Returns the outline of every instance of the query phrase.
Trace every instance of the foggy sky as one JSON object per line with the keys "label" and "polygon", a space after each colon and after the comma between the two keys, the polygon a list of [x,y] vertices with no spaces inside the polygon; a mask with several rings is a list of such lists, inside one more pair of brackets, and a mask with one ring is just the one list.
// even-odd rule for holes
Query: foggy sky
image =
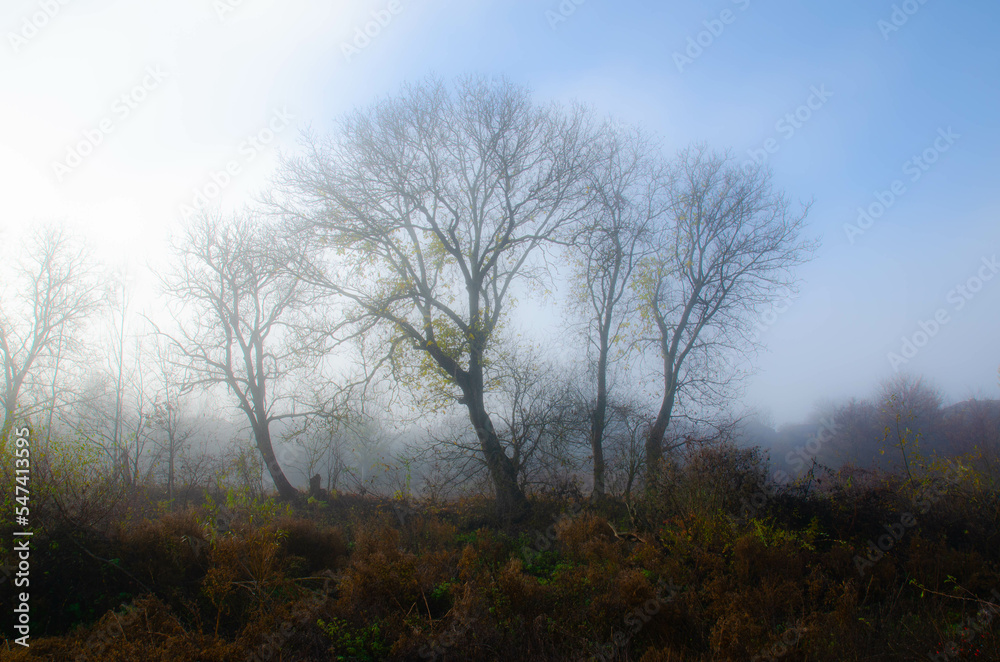
{"label": "foggy sky", "polygon": [[[0,233],[6,249],[30,223],[61,218],[88,236],[104,260],[125,263],[153,310],[146,263],[161,269],[167,237],[201,193],[227,208],[242,206],[266,181],[280,148],[293,149],[300,130],[329,131],[338,115],[433,73],[446,79],[465,73],[503,74],[532,87],[540,100],[580,101],[657,133],[671,152],[696,140],[732,150],[739,159],[765,158],[792,201],[813,201],[808,232],[824,241],[814,260],[799,271],[801,291],[760,323],[761,338],[771,348],[757,360],[758,373],[748,384],[747,403],[767,408],[779,423],[803,418],[818,400],[870,395],[875,384],[898,368],[929,377],[954,401],[975,394],[998,398],[1000,307],[1000,208],[996,191],[1000,166],[1000,52],[995,39],[1000,10],[995,2],[852,0],[835,3],[766,3],[755,0],[696,2],[511,1],[497,2],[307,2],[300,0],[191,0],[133,3],[120,0],[18,0],[5,3],[0,48]],[[88,151],[74,167],[71,152]]]}

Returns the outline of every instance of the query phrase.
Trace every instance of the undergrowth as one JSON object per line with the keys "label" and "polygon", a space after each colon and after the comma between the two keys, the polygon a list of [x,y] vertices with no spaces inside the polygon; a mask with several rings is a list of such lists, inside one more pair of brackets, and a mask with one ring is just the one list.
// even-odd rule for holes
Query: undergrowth
{"label": "undergrowth", "polygon": [[673,468],[639,500],[588,505],[573,499],[535,499],[531,517],[517,526],[484,520],[480,503],[406,504],[344,495],[291,507],[231,494],[174,512],[149,503],[144,515],[100,528],[62,524],[37,530],[32,545],[32,647],[19,647],[5,618],[0,660],[143,660],[154,661],[269,660],[643,660],[752,660],[815,661],[1000,659],[1000,547],[994,525],[998,499],[965,472],[932,467],[902,483],[890,476],[869,477],[861,486],[850,471],[825,475],[819,490],[768,485],[755,457],[743,456]]}

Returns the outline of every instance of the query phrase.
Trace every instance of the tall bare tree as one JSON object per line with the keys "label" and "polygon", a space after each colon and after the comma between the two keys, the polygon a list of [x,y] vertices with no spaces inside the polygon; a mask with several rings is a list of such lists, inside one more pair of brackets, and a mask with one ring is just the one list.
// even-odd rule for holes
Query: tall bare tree
{"label": "tall bare tree", "polygon": [[671,167],[668,190],[670,221],[661,227],[659,252],[648,263],[639,282],[645,302],[644,312],[652,328],[652,340],[662,362],[662,400],[646,440],[646,471],[655,471],[662,457],[664,436],[680,396],[718,393],[732,378],[717,363],[734,352],[752,347],[748,324],[779,289],[792,287],[791,269],[806,260],[815,245],[801,238],[808,207],[794,213],[784,195],[773,189],[770,172],[757,167],[739,165],[727,154],[714,153],[701,145],[682,150]]}
{"label": "tall bare tree", "polygon": [[500,514],[511,515],[523,511],[526,501],[513,466],[487,407],[488,373],[494,338],[509,311],[512,295],[547,279],[544,248],[577,220],[586,206],[585,175],[589,166],[591,133],[585,112],[536,107],[527,91],[504,80],[466,78],[451,88],[434,81],[404,88],[402,93],[344,118],[335,137],[326,141],[310,140],[308,156],[286,164],[280,202],[274,203],[328,244],[336,266],[315,279],[350,303],[352,326],[381,357],[376,366],[423,365],[425,378],[442,380],[452,401],[465,406],[490,474]]}
{"label": "tall bare tree", "polygon": [[598,160],[588,175],[588,184],[592,199],[591,216],[574,242],[573,258],[576,273],[574,297],[587,321],[587,337],[595,383],[594,399],[590,411],[589,438],[593,460],[593,494],[597,499],[605,494],[605,470],[604,443],[610,397],[609,375],[614,359],[625,359],[633,344],[628,342],[626,330],[634,321],[638,300],[634,297],[633,278],[643,258],[649,254],[653,227],[666,213],[665,169],[656,157],[651,139],[640,131],[608,125],[602,133]]}
{"label": "tall bare tree", "polygon": [[139,482],[141,471],[140,464],[149,440],[147,425],[149,413],[147,372],[141,334],[133,327],[132,298],[127,273],[122,271],[115,280],[109,308],[109,335],[106,340],[106,380],[113,390],[111,394],[113,400],[102,410],[98,407],[96,425],[91,429],[111,458],[116,476],[121,476],[124,484],[133,486]]}
{"label": "tall bare tree", "polygon": [[4,449],[20,405],[19,399],[26,386],[30,386],[33,372],[40,360],[50,355],[61,355],[87,318],[99,307],[101,288],[92,263],[85,250],[61,227],[52,225],[40,228],[31,234],[20,259],[15,265],[13,277],[9,282],[17,286],[16,290],[4,289],[0,298],[0,351],[4,372],[3,388],[0,392],[4,417],[0,433],[0,454]]}
{"label": "tall bare tree", "polygon": [[[298,495],[275,458],[270,429],[274,421],[301,416],[308,412],[295,410],[294,392],[279,390],[285,377],[304,364],[310,348],[294,324],[300,312],[318,304],[313,292],[290,268],[300,260],[294,237],[280,237],[260,214],[246,211],[227,220],[207,214],[188,227],[186,235],[177,248],[180,257],[177,273],[164,279],[165,292],[180,306],[174,313],[179,332],[170,336],[179,352],[178,365],[190,371],[185,388],[225,386],[247,418],[258,449],[281,499],[292,499]],[[280,405],[292,405],[279,412]]]}
{"label": "tall bare tree", "polygon": [[185,407],[183,388],[188,381],[184,368],[177,368],[178,361],[171,356],[177,351],[174,345],[162,342],[156,342],[155,371],[158,383],[149,418],[150,424],[160,430],[163,436],[159,444],[160,455],[165,457],[167,465],[167,483],[168,497],[172,508],[175,495],[176,471],[182,451],[196,431],[196,425]]}

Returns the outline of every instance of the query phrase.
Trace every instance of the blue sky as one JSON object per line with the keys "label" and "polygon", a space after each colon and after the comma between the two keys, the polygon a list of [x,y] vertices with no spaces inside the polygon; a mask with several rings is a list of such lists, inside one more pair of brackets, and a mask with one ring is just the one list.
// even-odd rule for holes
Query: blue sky
{"label": "blue sky", "polygon": [[[655,3],[561,2],[430,2],[369,0],[353,3],[262,0],[185,0],[133,4],[120,0],[64,0],[50,18],[36,19],[46,2],[15,0],[0,19],[0,120],[7,129],[0,137],[0,237],[11,238],[33,222],[62,217],[88,235],[108,259],[127,262],[141,284],[145,262],[159,263],[167,234],[179,222],[180,210],[232,160],[240,171],[216,198],[224,206],[238,206],[265,182],[279,148],[293,149],[297,132],[309,126],[322,133],[343,112],[430,74],[446,78],[472,72],[500,74],[530,86],[541,100],[580,101],[658,134],[670,152],[696,140],[732,150],[739,159],[770,142],[775,181],[793,200],[814,201],[808,227],[824,244],[812,262],[800,270],[801,292],[788,309],[772,318],[761,338],[770,346],[747,389],[747,402],[771,410],[779,422],[800,419],[817,401],[870,393],[876,382],[894,372],[888,354],[897,353],[942,309],[948,318],[901,368],[929,377],[954,400],[975,394],[1000,397],[1000,277],[981,281],[979,292],[956,293],[991,272],[982,261],[1000,253],[1000,122],[996,116],[1000,97],[1000,7],[994,2],[896,1],[898,30],[891,30],[894,2],[765,3],[760,0]],[[60,182],[52,165],[107,117],[113,130]],[[883,214],[850,242],[844,225],[856,223],[859,207],[873,207],[897,190]],[[345,56],[345,48],[374,13],[386,23],[364,48]],[[295,119],[270,139],[267,129],[282,109]],[[689,49],[689,39],[703,43],[680,68],[674,55]],[[926,152],[935,162],[917,170],[907,161]],[[780,124],[787,113],[798,111],[806,120]],[[133,95],[127,115],[115,100]],[[251,136],[263,137],[259,149],[247,147]]]}

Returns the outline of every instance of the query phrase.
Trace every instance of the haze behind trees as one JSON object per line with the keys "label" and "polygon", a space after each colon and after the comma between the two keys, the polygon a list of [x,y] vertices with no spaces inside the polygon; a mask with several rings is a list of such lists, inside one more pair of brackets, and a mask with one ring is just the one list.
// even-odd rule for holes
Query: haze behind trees
{"label": "haze behind trees", "polygon": [[[761,346],[751,329],[772,302],[795,286],[795,270],[817,247],[806,228],[808,206],[789,202],[766,170],[699,144],[667,157],[652,137],[576,106],[537,105],[527,90],[504,79],[468,77],[451,84],[429,79],[342,118],[330,136],[306,135],[300,152],[287,159],[258,205],[228,217],[205,212],[176,243],[175,269],[162,279],[174,315],[127,337],[125,289],[101,312],[92,275],[56,232],[28,252],[38,260],[22,271],[27,327],[3,317],[5,436],[19,414],[50,430],[72,426],[125,486],[159,481],[164,465],[171,494],[185,442],[195,436],[196,417],[178,415],[184,398],[207,389],[218,404],[243,413],[257,455],[242,447],[231,460],[244,484],[260,484],[263,470],[285,500],[299,494],[286,475],[289,463],[324,469],[329,490],[348,464],[346,443],[368,462],[376,445],[399,493],[408,497],[414,466],[428,486],[474,485],[494,496],[499,514],[514,517],[525,509],[530,490],[583,479],[595,494],[631,492],[670,455],[702,444],[747,438],[738,402],[745,360]],[[982,421],[987,446],[992,405],[965,405],[946,417],[934,392],[904,379],[888,385],[873,402],[853,402],[831,414],[837,432],[831,445],[861,462],[880,442],[897,445],[903,470],[914,448],[911,418],[920,422],[925,451],[959,452],[959,432]],[[111,367],[65,410],[57,404],[63,352],[83,336],[79,324],[111,313],[116,347]],[[518,335],[528,324],[518,304],[546,292],[566,327],[563,344],[535,347]],[[379,428],[397,431],[416,424],[428,432],[407,449],[385,449]],[[160,369],[152,380],[144,367],[155,354]],[[282,457],[280,445],[302,450]]]}

